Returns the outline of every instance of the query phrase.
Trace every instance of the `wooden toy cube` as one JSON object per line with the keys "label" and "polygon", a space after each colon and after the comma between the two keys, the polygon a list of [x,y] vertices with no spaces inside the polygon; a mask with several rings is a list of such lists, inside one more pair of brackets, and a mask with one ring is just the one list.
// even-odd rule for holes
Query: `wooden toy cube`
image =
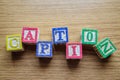
{"label": "wooden toy cube", "polygon": [[20,34],[16,34],[14,35],[10,35],[6,36],[6,47],[7,51],[13,51],[14,52],[19,51],[23,51],[22,43],[21,36]]}
{"label": "wooden toy cube", "polygon": [[94,48],[100,58],[107,58],[108,57],[116,51],[116,47],[114,45],[110,40],[109,38],[106,38],[104,39],[100,42],[94,46]]}
{"label": "wooden toy cube", "polygon": [[97,43],[98,39],[98,31],[97,30],[89,29],[82,29],[82,44],[93,45]]}
{"label": "wooden toy cube", "polygon": [[52,28],[52,36],[54,44],[62,44],[68,42],[68,28],[66,27],[62,27],[58,28]]}
{"label": "wooden toy cube", "polygon": [[78,42],[74,43],[66,43],[66,59],[82,59],[82,44]]}
{"label": "wooden toy cube", "polygon": [[40,41],[37,43],[36,50],[36,55],[37,57],[46,58],[44,57],[48,58],[52,58],[53,54],[52,53],[52,42],[46,41]]}
{"label": "wooden toy cube", "polygon": [[37,43],[39,36],[39,29],[37,28],[35,28],[23,27],[22,34],[22,42],[24,43],[33,44]]}

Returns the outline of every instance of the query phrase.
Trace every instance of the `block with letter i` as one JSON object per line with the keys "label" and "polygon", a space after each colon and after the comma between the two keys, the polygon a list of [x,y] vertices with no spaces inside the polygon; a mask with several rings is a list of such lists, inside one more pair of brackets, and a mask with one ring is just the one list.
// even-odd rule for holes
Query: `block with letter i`
{"label": "block with letter i", "polygon": [[104,39],[100,42],[95,45],[94,48],[98,56],[103,59],[107,58],[111,55],[116,51],[116,47],[115,46],[111,41],[109,38],[106,38]]}
{"label": "block with letter i", "polygon": [[15,34],[13,35],[7,35],[6,38],[6,47],[7,51],[17,52],[18,51],[23,51],[22,41],[21,36],[20,34]]}
{"label": "block with letter i", "polygon": [[74,43],[67,43],[66,46],[66,59],[82,59],[82,44],[78,42]]}
{"label": "block with letter i", "polygon": [[23,43],[32,44],[36,44],[39,38],[39,29],[37,28],[23,27],[22,32],[22,41]]}
{"label": "block with letter i", "polygon": [[82,40],[82,44],[89,45],[95,45],[97,43],[98,39],[98,30],[90,29],[82,29],[82,37],[81,35]]}
{"label": "block with letter i", "polygon": [[46,41],[38,41],[36,47],[36,56],[42,58],[52,58],[53,54],[52,53],[52,42]]}
{"label": "block with letter i", "polygon": [[53,43],[56,44],[63,44],[68,42],[68,28],[66,27],[60,27],[58,28],[52,28],[52,35]]}

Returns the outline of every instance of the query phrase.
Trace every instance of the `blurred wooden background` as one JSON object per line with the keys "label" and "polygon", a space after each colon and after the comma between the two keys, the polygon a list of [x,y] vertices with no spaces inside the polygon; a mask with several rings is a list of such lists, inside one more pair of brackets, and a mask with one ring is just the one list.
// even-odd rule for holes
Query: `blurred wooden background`
{"label": "blurred wooden background", "polygon": [[[120,0],[0,0],[0,80],[91,80],[120,80],[120,26]],[[11,53],[6,51],[5,48],[5,36],[11,34],[20,34],[23,26],[38,27],[39,27],[40,31],[40,40],[51,40],[51,28],[53,27],[64,26],[68,26],[69,30],[69,41],[72,42],[76,42],[80,41],[80,39],[81,29],[86,27],[87,28],[94,28],[99,30],[99,41],[105,37],[109,37],[113,42],[116,46],[118,50],[108,59],[106,60],[100,60],[93,50],[92,49],[92,48],[83,47],[83,59],[78,62],[76,61],[66,61],[65,56],[65,51],[59,49],[59,46],[57,47],[58,49],[54,51],[54,56],[52,60],[42,60],[35,57],[35,47],[33,46],[25,46],[25,51],[21,53]]]}

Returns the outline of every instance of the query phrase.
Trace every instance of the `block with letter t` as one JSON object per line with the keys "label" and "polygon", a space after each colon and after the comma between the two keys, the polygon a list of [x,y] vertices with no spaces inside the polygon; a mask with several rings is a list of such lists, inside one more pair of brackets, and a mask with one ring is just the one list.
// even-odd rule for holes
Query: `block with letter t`
{"label": "block with letter t", "polygon": [[19,51],[23,51],[22,41],[21,38],[21,34],[16,34],[12,35],[7,35],[6,38],[6,47],[7,51],[11,51],[14,52]]}
{"label": "block with letter t", "polygon": [[98,39],[98,31],[93,29],[82,29],[82,44],[89,45],[95,45],[97,43]]}
{"label": "block with letter t", "polygon": [[25,43],[32,44],[36,44],[39,38],[39,29],[37,28],[23,27],[22,32],[22,42]]}
{"label": "block with letter t", "polygon": [[74,42],[76,43],[67,43],[66,46],[66,59],[82,59],[82,44],[78,42]]}
{"label": "block with letter t", "polygon": [[52,58],[53,55],[52,50],[52,42],[48,41],[38,41],[36,47],[36,56],[42,58]]}
{"label": "block with letter t", "polygon": [[116,47],[115,46],[111,41],[109,38],[106,38],[104,39],[100,42],[94,46],[94,48],[100,58],[104,59],[109,57],[111,55],[116,51]]}
{"label": "block with letter t", "polygon": [[53,43],[56,44],[63,44],[68,42],[68,28],[66,27],[60,27],[58,28],[52,28],[52,35]]}

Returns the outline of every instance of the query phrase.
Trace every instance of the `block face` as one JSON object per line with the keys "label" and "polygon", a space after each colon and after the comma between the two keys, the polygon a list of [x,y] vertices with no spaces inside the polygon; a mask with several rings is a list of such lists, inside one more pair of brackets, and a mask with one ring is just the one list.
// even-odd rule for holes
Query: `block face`
{"label": "block face", "polygon": [[39,29],[37,28],[35,28],[23,27],[22,34],[22,42],[25,43],[37,43],[39,36]]}
{"label": "block face", "polygon": [[23,50],[22,44],[21,35],[19,34],[15,34],[17,35],[8,35],[6,38],[6,45],[7,51],[19,51]]}
{"label": "block face", "polygon": [[116,51],[116,47],[114,45],[110,40],[109,38],[106,38],[100,42],[99,43],[95,45],[100,55],[104,58],[106,58],[112,54]]}
{"label": "block face", "polygon": [[36,48],[37,46],[36,51],[36,56],[39,57],[44,57],[42,58],[46,57],[51,58],[53,56],[52,53],[52,42],[46,41],[40,41],[38,42]]}
{"label": "block face", "polygon": [[93,45],[97,43],[98,39],[98,31],[97,30],[89,29],[82,29],[82,44],[88,44]]}
{"label": "block face", "polygon": [[54,44],[60,44],[68,42],[68,28],[66,27],[61,27],[59,28],[53,28],[52,31],[52,36]]}
{"label": "block face", "polygon": [[82,59],[82,44],[80,43],[67,43],[66,46],[66,59]]}

